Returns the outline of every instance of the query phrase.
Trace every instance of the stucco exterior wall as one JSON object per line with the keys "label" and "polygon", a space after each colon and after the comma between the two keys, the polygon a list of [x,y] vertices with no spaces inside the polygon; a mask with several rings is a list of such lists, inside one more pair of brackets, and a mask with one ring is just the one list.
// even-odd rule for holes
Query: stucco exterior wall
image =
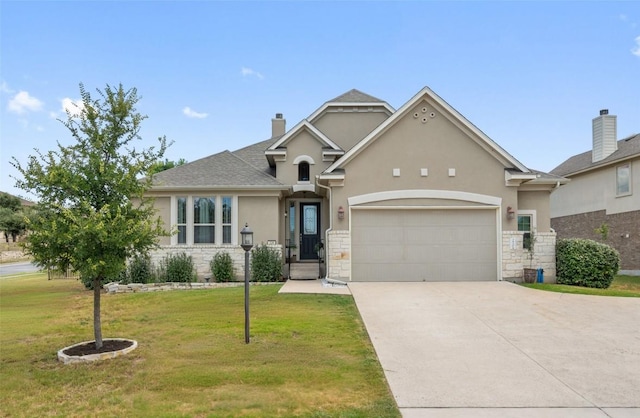
{"label": "stucco exterior wall", "polygon": [[550,219],[549,191],[518,191],[518,205],[515,211],[522,210],[536,210],[536,228],[538,232],[549,232],[551,227]]}
{"label": "stucco exterior wall", "polygon": [[[154,206],[157,210],[157,214],[163,222],[164,228],[167,232],[171,232],[172,223],[171,220],[171,198],[167,196],[163,197],[156,197],[154,202]],[[170,235],[165,237],[161,237],[159,241],[159,245],[166,245],[170,244],[171,240]]]}
{"label": "stucco exterior wall", "polygon": [[[504,208],[508,205],[517,207],[517,188],[505,186],[504,166],[492,155],[477,144],[464,132],[430,104],[423,102],[416,107],[421,114],[420,108],[436,109],[436,116],[432,118],[428,116],[428,122],[422,123],[421,118],[414,118],[412,112],[399,120],[344,167],[346,174],[344,187],[333,187],[333,210],[341,206],[348,208],[348,197],[381,191],[417,189],[428,190],[453,190],[487,195],[502,198]],[[515,222],[509,222],[505,219],[504,229],[516,229]],[[344,220],[340,225],[348,225],[347,213]]]}
{"label": "stucco exterior wall", "polygon": [[316,127],[345,151],[351,149],[358,141],[362,139],[381,123],[388,118],[387,112],[379,109],[373,110],[368,110],[368,108],[358,108],[355,112],[351,107],[341,112],[334,111],[324,114],[313,122]]}
{"label": "stucco exterior wall", "polygon": [[286,144],[287,154],[285,162],[276,162],[276,177],[281,183],[293,185],[298,183],[298,164],[293,164],[297,157],[306,155],[312,158],[314,163],[310,165],[310,184],[314,184],[315,180],[315,176],[320,174],[329,166],[330,162],[324,162],[322,154],[323,148],[323,144],[310,133],[306,129],[290,139]]}
{"label": "stucco exterior wall", "polygon": [[274,240],[278,243],[279,233],[282,227],[283,218],[280,214],[279,207],[279,198],[276,196],[238,196],[238,232],[248,223],[254,234],[254,244],[266,243],[270,240]]}
{"label": "stucco exterior wall", "polygon": [[559,217],[605,210],[609,214],[613,214],[640,210],[640,158],[630,161],[631,167],[631,175],[632,195],[616,197],[616,168],[619,164],[582,174],[571,176],[568,184],[562,186],[551,194],[551,217]]}

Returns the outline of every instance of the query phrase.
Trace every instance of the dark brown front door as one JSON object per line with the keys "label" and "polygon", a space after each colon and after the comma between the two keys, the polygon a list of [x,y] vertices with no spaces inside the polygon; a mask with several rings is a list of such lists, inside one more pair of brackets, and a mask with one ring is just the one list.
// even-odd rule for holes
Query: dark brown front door
{"label": "dark brown front door", "polygon": [[320,241],[320,203],[301,203],[300,206],[301,210],[300,219],[300,260],[317,260],[318,256],[316,246]]}

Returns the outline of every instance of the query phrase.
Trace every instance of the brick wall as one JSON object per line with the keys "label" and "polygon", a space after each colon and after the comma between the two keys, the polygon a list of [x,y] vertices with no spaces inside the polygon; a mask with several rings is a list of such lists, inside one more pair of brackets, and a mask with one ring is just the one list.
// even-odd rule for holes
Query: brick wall
{"label": "brick wall", "polygon": [[[559,238],[579,238],[590,239],[610,245],[620,253],[621,261],[620,270],[640,270],[640,211],[627,212],[607,215],[605,210],[554,218],[551,219],[551,226],[556,232]],[[605,240],[600,233],[595,231],[604,224],[608,226],[608,236]]]}

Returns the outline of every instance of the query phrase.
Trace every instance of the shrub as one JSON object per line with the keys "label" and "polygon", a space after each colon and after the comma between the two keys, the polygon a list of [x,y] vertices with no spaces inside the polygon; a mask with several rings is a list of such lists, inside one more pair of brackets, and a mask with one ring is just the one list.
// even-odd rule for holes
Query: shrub
{"label": "shrub", "polygon": [[228,282],[234,280],[234,273],[233,262],[231,256],[226,252],[218,252],[214,257],[210,264],[211,271],[215,280],[218,282]]}
{"label": "shrub", "polygon": [[618,271],[620,262],[619,253],[610,246],[587,239],[562,239],[557,242],[556,246],[557,282],[561,284],[573,285],[596,288],[608,288]]}
{"label": "shrub", "polygon": [[196,275],[192,257],[183,252],[178,254],[170,254],[163,258],[156,271],[159,281],[174,282],[191,282],[196,281]]}
{"label": "shrub", "polygon": [[267,245],[262,244],[254,248],[252,252],[251,265],[251,277],[253,281],[260,282],[278,281],[281,279],[282,267],[281,255],[274,249],[269,248]]}
{"label": "shrub", "polygon": [[126,281],[129,283],[149,283],[154,281],[152,266],[150,257],[146,254],[136,254],[130,261],[127,267],[126,274]]}

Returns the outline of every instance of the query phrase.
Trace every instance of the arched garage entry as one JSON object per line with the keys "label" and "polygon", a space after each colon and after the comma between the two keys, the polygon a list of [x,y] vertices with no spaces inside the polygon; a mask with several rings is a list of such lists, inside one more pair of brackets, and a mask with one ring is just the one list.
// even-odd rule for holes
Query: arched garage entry
{"label": "arched garage entry", "polygon": [[[501,198],[462,192],[431,190],[407,190],[376,193],[350,198],[351,274],[352,281],[498,281],[500,260],[499,243],[500,224],[499,213]],[[419,203],[428,200],[429,205]],[[439,206],[433,202],[443,202]]]}

